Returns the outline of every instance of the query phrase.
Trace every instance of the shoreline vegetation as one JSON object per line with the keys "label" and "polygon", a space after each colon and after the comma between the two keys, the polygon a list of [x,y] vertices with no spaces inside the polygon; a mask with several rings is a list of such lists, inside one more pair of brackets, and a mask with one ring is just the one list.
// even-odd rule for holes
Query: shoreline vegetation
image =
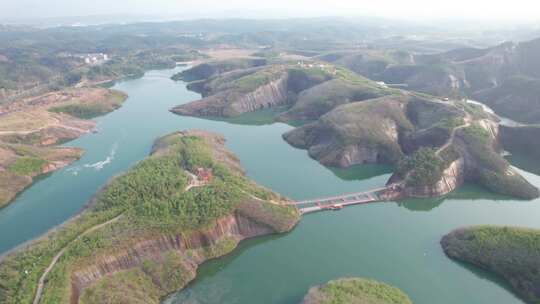
{"label": "shoreline vegetation", "polygon": [[348,69],[315,59],[291,61],[277,59],[269,60],[243,59],[209,61],[176,74],[171,78],[191,81],[187,88],[202,95],[201,99],[172,108],[171,112],[180,115],[202,117],[209,119],[220,118],[229,122],[262,124],[279,121],[298,126],[283,135],[284,140],[295,147],[307,150],[309,155],[325,166],[343,168],[366,164],[384,164],[394,166],[396,170],[388,183],[403,185],[397,198],[416,197],[436,197],[445,195],[468,182],[480,185],[493,192],[518,198],[530,200],[540,196],[540,191],[514,170],[500,154],[499,121],[480,106],[471,104],[459,99],[443,99],[423,93],[393,88],[366,78]]}
{"label": "shoreline vegetation", "polygon": [[399,289],[377,281],[360,278],[344,278],[333,280],[320,286],[312,287],[304,298],[301,304],[413,304],[408,296]]}
{"label": "shoreline vegetation", "polygon": [[[188,88],[201,94],[203,99],[170,109],[175,114],[227,119],[235,123],[260,124],[282,121],[299,127],[282,137],[293,146],[308,150],[309,155],[324,165],[341,168],[380,163],[397,168],[389,183],[404,184],[403,197],[441,197],[469,181],[495,192],[523,199],[535,199],[540,193],[499,154],[510,145],[538,154],[539,149],[528,149],[539,127],[500,129],[497,120],[479,107],[462,102],[466,95],[490,104],[496,112],[526,123],[540,123],[538,88],[540,39],[518,43],[506,43],[486,48],[491,43],[463,44],[430,38],[415,41],[404,38],[380,38],[380,31],[360,30],[349,23],[338,23],[329,36],[327,29],[300,22],[286,35],[251,22],[258,35],[237,31],[251,21],[239,21],[231,27],[206,20],[204,24],[132,24],[123,26],[56,28],[41,30],[6,26],[3,37],[6,47],[0,47],[0,208],[5,206],[37,177],[65,166],[82,156],[82,150],[54,146],[92,131],[95,126],[89,119],[117,109],[127,97],[120,92],[92,87],[124,77],[140,77],[149,69],[172,68],[180,62],[197,62],[201,64],[173,76],[173,80],[189,81]],[[105,185],[82,212],[44,235],[0,258],[0,303],[158,303],[166,295],[183,288],[196,276],[197,266],[205,261],[231,252],[243,239],[292,230],[300,216],[295,208],[283,205],[286,199],[250,181],[243,174],[237,159],[223,147],[223,137],[199,131],[173,133],[157,139],[151,155]],[[485,268],[505,278],[522,298],[531,303],[540,303],[538,231],[505,227],[479,227],[455,230],[440,241],[447,256]],[[307,296],[309,304],[344,303],[410,304],[410,300],[397,289],[374,281],[353,278],[336,280],[312,289]],[[199,187],[190,187],[190,179],[200,168],[213,172],[212,181]],[[101,62],[88,64],[84,61],[97,54]],[[366,41],[366,46],[356,45],[359,40]]]}
{"label": "shoreline vegetation", "polygon": [[62,86],[52,86],[46,90],[32,91],[8,102],[0,102],[0,209],[10,204],[20,193],[33,184],[35,178],[60,169],[79,159],[85,151],[79,149],[59,147],[57,145],[70,141],[95,130],[95,124],[90,119],[107,114],[119,108],[128,97],[125,93],[102,86],[125,78],[142,77],[147,70],[173,68],[180,62],[201,63],[212,58],[231,57],[247,54],[243,49],[235,52],[216,50],[208,50],[208,55],[197,51],[186,51],[182,49],[171,49],[156,55],[151,52],[138,54],[130,64],[127,59],[134,56],[129,55],[71,73],[64,76],[71,81],[64,81]]}
{"label": "shoreline vegetation", "polygon": [[128,97],[123,92],[102,88],[87,87],[83,88],[72,88],[57,92],[54,92],[0,106],[0,208],[4,207],[11,203],[17,195],[32,184],[35,178],[62,168],[80,158],[84,152],[79,148],[61,147],[57,145],[77,138],[92,131],[95,127],[95,123],[89,119],[109,113],[119,108]]}
{"label": "shoreline vegetation", "polygon": [[[37,295],[41,303],[116,303],[124,300],[130,303],[158,303],[163,296],[180,289],[195,277],[197,266],[206,260],[223,255],[233,250],[241,240],[266,234],[287,232],[295,226],[299,218],[298,210],[285,204],[286,199],[249,181],[244,175],[235,156],[224,147],[224,140],[221,136],[201,131],[175,132],[156,140],[151,155],[134,166],[124,174],[114,178],[97,194],[87,209],[47,235],[38,239],[19,251],[8,254],[0,263],[0,302],[5,303],[32,303]],[[186,189],[191,175],[185,172],[196,172],[198,168],[207,168],[213,172],[213,178],[204,186]],[[136,292],[129,294],[124,292],[128,285]]]}
{"label": "shoreline vegetation", "polygon": [[479,267],[497,275],[507,281],[515,293],[528,303],[533,304],[540,303],[540,230],[515,227],[479,226],[458,229],[444,236],[440,243],[445,253],[449,258]]}

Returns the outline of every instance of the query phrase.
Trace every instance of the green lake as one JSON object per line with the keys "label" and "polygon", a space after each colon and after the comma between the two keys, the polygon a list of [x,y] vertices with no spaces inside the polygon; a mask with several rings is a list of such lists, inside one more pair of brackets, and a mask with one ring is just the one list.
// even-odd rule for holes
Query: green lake
{"label": "green lake", "polygon": [[[209,303],[240,304],[268,303],[287,304],[299,303],[309,287],[340,277],[360,276],[379,280],[401,288],[417,304],[502,304],[523,303],[502,282],[480,270],[447,259],[439,246],[440,237],[458,227],[485,224],[506,224],[540,228],[540,200],[529,202],[510,200],[490,194],[474,186],[467,186],[443,199],[415,200],[398,203],[392,202],[350,207],[338,212],[326,212],[307,215],[293,231],[285,235],[265,237],[244,242],[230,255],[200,266],[198,278],[184,290],[167,298],[164,303]],[[130,95],[122,109],[96,119],[99,133],[86,135],[65,145],[84,148],[86,153],[80,160],[68,167],[42,178],[18,196],[12,204],[0,211],[0,253],[5,252],[43,233],[77,213],[110,178],[124,171],[147,155],[155,138],[173,131],[196,128],[222,133],[227,138],[227,145],[240,159],[249,177],[261,184],[294,199],[304,199],[365,190],[384,185],[390,174],[390,169],[382,166],[366,166],[343,170],[327,169],[308,157],[306,151],[295,149],[282,140],[281,135],[293,127],[282,123],[265,124],[264,115],[256,114],[229,122],[177,116],[167,111],[173,106],[199,98],[197,94],[187,91],[184,83],[175,83],[168,78],[182,68],[172,70],[150,71],[143,78],[118,82],[114,87]],[[540,187],[540,171],[536,162],[514,155],[510,159],[531,182]]]}

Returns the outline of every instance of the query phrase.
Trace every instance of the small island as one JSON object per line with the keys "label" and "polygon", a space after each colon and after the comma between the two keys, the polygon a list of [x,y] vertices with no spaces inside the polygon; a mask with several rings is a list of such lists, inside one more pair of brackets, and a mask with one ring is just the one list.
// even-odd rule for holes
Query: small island
{"label": "small island", "polygon": [[389,285],[372,280],[360,278],[345,278],[331,281],[321,286],[312,287],[304,298],[301,304],[412,304],[408,296],[398,289]]}
{"label": "small island", "polygon": [[195,277],[198,265],[207,260],[229,253],[244,239],[288,231],[294,227],[299,219],[299,214],[295,206],[287,205],[288,200],[256,184],[245,177],[236,157],[225,148],[223,136],[202,131],[174,132],[156,140],[150,155],[124,174],[114,178],[99,192],[82,213],[19,251],[10,254],[0,262],[0,299],[2,303],[31,303],[37,299],[42,303],[158,303],[162,297],[181,289]]}
{"label": "small island", "polygon": [[511,227],[481,226],[455,230],[442,238],[441,245],[447,256],[453,259],[475,265],[491,272],[505,279],[516,293],[528,303],[535,304],[540,303],[540,230]]}

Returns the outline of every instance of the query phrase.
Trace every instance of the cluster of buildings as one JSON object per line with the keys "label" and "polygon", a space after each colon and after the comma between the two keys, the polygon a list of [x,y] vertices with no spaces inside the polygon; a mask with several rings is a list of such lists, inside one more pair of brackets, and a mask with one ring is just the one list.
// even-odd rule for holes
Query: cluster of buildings
{"label": "cluster of buildings", "polygon": [[62,52],[57,55],[60,58],[73,58],[83,61],[80,63],[88,65],[98,65],[110,60],[110,58],[108,54],[102,53],[89,53],[75,54],[67,52]]}
{"label": "cluster of buildings", "polygon": [[80,56],[84,61],[84,63],[90,65],[94,65],[101,64],[109,60],[109,56],[107,54],[101,53],[92,53],[94,54],[90,54],[80,55]]}
{"label": "cluster of buildings", "polygon": [[196,170],[196,174],[199,181],[203,183],[207,183],[211,181],[213,177],[213,173],[212,169],[199,167]]}

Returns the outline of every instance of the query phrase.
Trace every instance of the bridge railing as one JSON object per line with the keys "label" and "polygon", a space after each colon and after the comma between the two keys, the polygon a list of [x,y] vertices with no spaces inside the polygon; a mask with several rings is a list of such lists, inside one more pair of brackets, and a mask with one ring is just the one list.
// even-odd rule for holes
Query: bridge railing
{"label": "bridge railing", "polygon": [[380,188],[374,189],[368,191],[356,193],[352,193],[341,195],[335,196],[316,199],[312,199],[295,202],[289,203],[292,205],[297,205],[314,204],[314,203],[330,201],[337,200],[346,199],[346,198],[355,196],[364,195],[375,194],[375,193],[380,191],[389,189],[389,187],[384,187]]}

